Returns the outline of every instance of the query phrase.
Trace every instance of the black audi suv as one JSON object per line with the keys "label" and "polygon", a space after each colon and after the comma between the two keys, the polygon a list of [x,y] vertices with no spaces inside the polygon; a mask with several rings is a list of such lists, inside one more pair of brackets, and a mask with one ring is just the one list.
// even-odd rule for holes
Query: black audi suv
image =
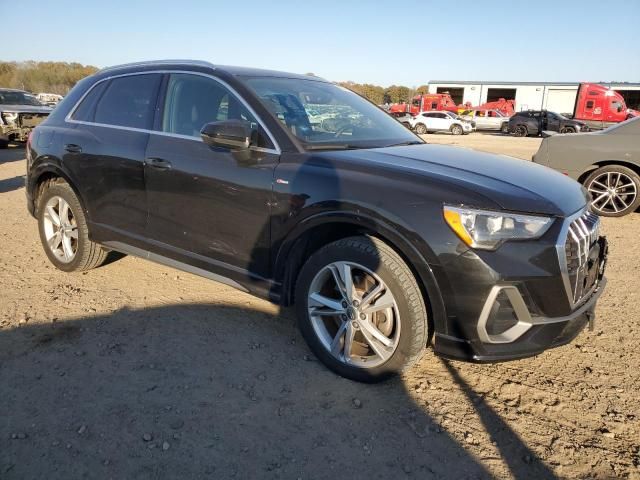
{"label": "black audi suv", "polygon": [[605,286],[606,240],[599,235],[599,218],[589,211],[587,194],[579,184],[550,169],[524,161],[447,146],[428,145],[379,108],[346,89],[315,77],[189,61],[155,61],[108,68],[80,81],[44,122],[35,129],[28,144],[27,207],[37,219],[44,251],[55,267],[68,272],[98,267],[112,250],[145,258],[222,282],[285,306],[295,305],[301,332],[315,354],[334,372],[359,381],[378,381],[414,363],[430,343],[442,357],[487,363],[530,356],[572,340],[593,317],[596,301]]}

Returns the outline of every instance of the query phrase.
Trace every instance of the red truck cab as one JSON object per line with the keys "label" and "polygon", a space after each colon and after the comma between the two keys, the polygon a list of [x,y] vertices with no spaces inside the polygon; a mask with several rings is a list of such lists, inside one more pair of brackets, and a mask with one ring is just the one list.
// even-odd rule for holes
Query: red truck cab
{"label": "red truck cab", "polygon": [[581,83],[579,87],[574,110],[574,119],[585,122],[592,129],[602,129],[612,125],[626,120],[631,117],[638,116],[639,112],[627,108],[624,99],[621,94],[609,88],[602,85],[589,83]]}

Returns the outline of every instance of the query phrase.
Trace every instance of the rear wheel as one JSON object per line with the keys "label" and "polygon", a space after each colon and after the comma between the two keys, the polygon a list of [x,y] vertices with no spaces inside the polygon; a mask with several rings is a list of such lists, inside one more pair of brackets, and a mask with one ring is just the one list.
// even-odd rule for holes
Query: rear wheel
{"label": "rear wheel", "polygon": [[416,125],[414,129],[417,134],[426,134],[427,132],[427,128],[424,124],[420,123]]}
{"label": "rear wheel", "polygon": [[528,136],[528,130],[526,126],[524,125],[517,125],[514,130],[514,135],[517,137],[524,137]]}
{"label": "rear wheel", "polygon": [[416,362],[424,351],[428,340],[428,325],[426,309],[421,292],[411,271],[395,251],[382,241],[371,237],[357,236],[340,240],[327,245],[312,255],[302,268],[296,286],[296,307],[300,330],[312,351],[329,368],[340,375],[356,381],[375,382],[383,380]]}
{"label": "rear wheel", "polygon": [[37,215],[41,242],[47,256],[53,265],[59,269],[68,272],[89,270],[102,264],[107,256],[107,252],[99,245],[89,240],[88,229],[85,216],[79,200],[72,188],[62,180],[55,180],[46,184],[38,202]]}
{"label": "rear wheel", "polygon": [[450,127],[450,132],[454,135],[461,135],[463,132],[463,127],[457,124],[455,124]]}
{"label": "rear wheel", "polygon": [[635,211],[640,205],[640,178],[637,173],[630,169],[625,167],[613,165],[609,165],[596,170],[588,176],[584,183],[592,198],[591,208],[601,216],[618,217],[623,216]]}

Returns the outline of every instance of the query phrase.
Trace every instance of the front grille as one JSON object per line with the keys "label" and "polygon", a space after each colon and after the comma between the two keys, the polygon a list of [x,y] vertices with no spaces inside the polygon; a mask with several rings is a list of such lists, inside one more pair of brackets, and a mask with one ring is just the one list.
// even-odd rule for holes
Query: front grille
{"label": "front grille", "polygon": [[586,212],[578,218],[572,221],[568,228],[567,236],[564,249],[566,258],[566,265],[570,291],[569,296],[575,305],[595,288],[594,276],[590,274],[598,260],[598,252],[593,251],[598,244],[600,224],[600,217],[590,212]]}
{"label": "front grille", "polygon": [[49,114],[47,113],[19,113],[19,126],[26,128],[34,128],[47,118]]}

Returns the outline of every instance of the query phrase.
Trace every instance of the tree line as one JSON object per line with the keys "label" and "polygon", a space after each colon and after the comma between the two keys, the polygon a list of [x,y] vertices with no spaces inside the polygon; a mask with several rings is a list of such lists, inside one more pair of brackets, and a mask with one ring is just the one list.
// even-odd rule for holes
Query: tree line
{"label": "tree line", "polygon": [[81,79],[96,72],[97,68],[93,66],[86,66],[79,63],[57,62],[37,62],[33,61],[17,62],[0,62],[0,87],[21,89],[34,93],[44,92],[65,95]]}
{"label": "tree line", "polygon": [[[0,61],[0,88],[15,88],[37,93],[43,92],[64,95],[81,79],[96,72],[98,68],[73,62],[38,62],[34,61],[14,62],[6,62]],[[424,85],[415,88],[399,85],[392,85],[387,88],[372,84],[362,84],[351,81],[338,82],[338,84],[363,96],[378,105],[389,103],[396,103],[409,102],[414,95],[428,92],[428,86]]]}
{"label": "tree line", "polygon": [[416,88],[412,88],[405,86],[392,85],[386,88],[371,84],[361,84],[350,81],[345,82],[337,82],[342,86],[351,90],[363,96],[372,102],[378,105],[389,103],[409,103],[414,96],[418,94],[423,94],[428,92],[428,85],[423,85]]}

